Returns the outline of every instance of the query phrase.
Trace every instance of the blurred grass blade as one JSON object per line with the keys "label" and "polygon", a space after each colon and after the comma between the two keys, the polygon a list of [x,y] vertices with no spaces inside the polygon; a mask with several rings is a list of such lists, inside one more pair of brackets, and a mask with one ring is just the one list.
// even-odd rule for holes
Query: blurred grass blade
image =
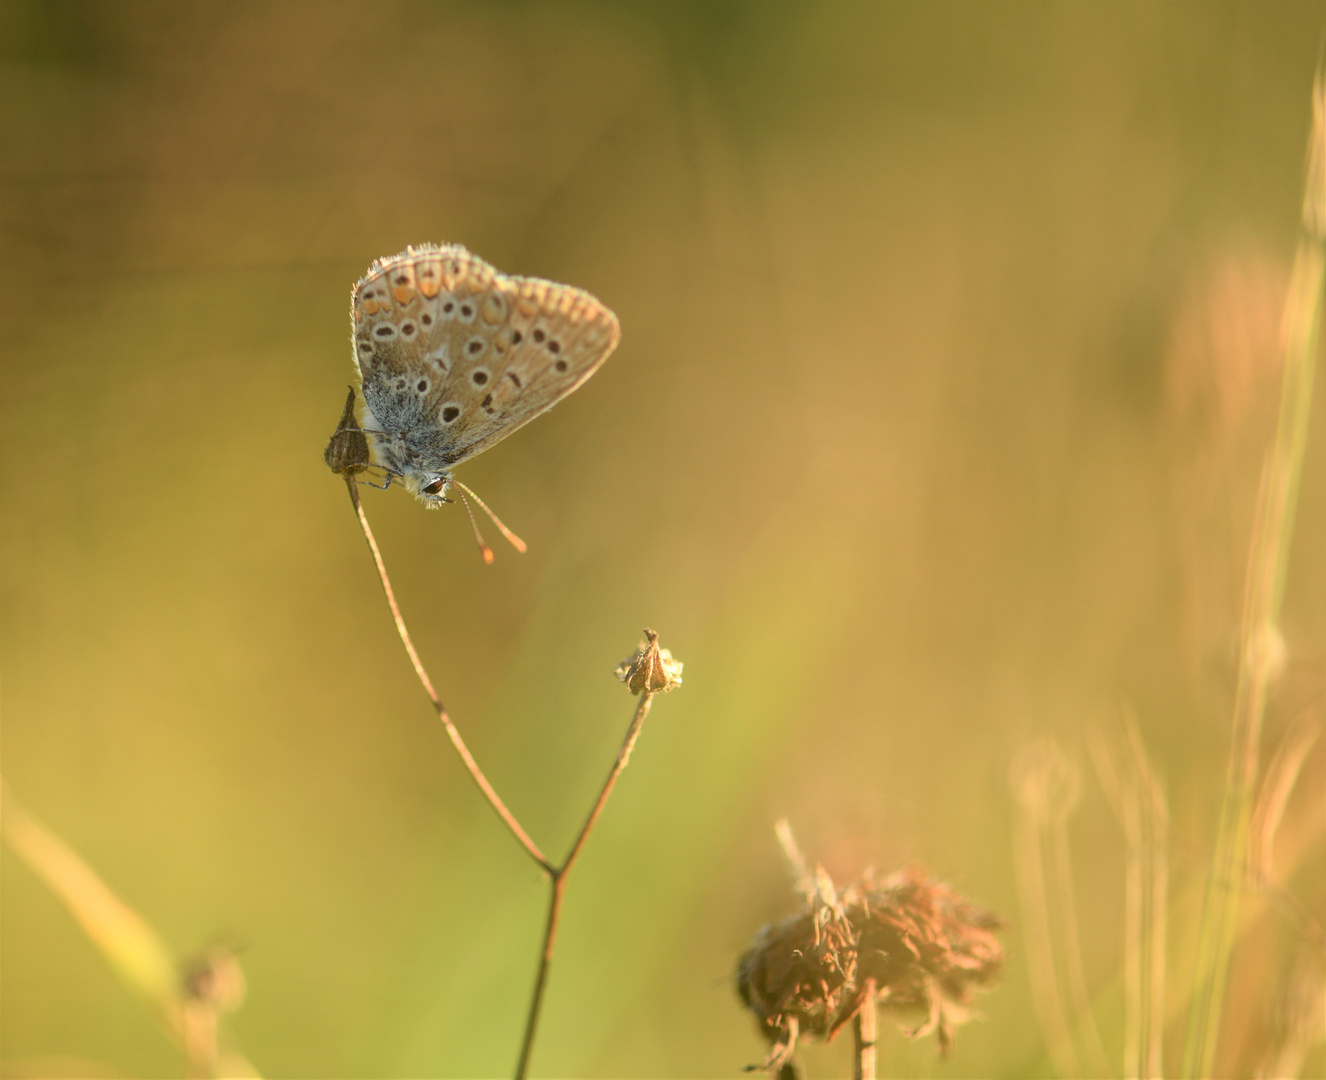
{"label": "blurred grass blade", "polygon": [[1258,771],[1258,755],[1269,678],[1281,649],[1278,623],[1311,406],[1311,395],[1321,318],[1326,217],[1326,78],[1319,69],[1313,89],[1313,124],[1310,138],[1302,233],[1297,249],[1285,311],[1284,332],[1285,361],[1275,442],[1264,466],[1247,568],[1230,761],[1199,935],[1194,985],[1183,1057],[1183,1075],[1190,1077],[1210,1077],[1214,1068],[1226,978],[1235,936],[1238,894],[1248,877],[1249,828]]}
{"label": "blurred grass blade", "polygon": [[1102,731],[1094,733],[1090,746],[1101,784],[1124,833],[1126,846],[1124,925],[1124,1080],[1145,1080],[1162,1076],[1168,897],[1168,843],[1169,811],[1163,783],[1147,755],[1134,714],[1125,709],[1121,735],[1112,738]]}
{"label": "blurred grass blade", "polygon": [[[1092,1061],[1090,1075],[1106,1075],[1109,1068],[1086,993],[1076,921],[1066,823],[1077,801],[1080,785],[1079,773],[1056,744],[1046,738],[1023,747],[1010,768],[1010,785],[1019,810],[1015,820],[1014,854],[1027,957],[1034,1004],[1054,1072],[1063,1077],[1084,1076],[1083,1055]],[[1084,1045],[1080,1056],[1073,1032],[1080,1032]]]}
{"label": "blurred grass blade", "polygon": [[1304,763],[1321,733],[1321,720],[1310,711],[1303,711],[1290,726],[1267,769],[1252,817],[1248,859],[1250,870],[1255,879],[1265,885],[1276,884],[1273,863],[1274,839],[1282,820],[1291,793],[1300,775]]}
{"label": "blurred grass blade", "polygon": [[18,802],[5,782],[0,778],[0,831],[11,850],[53,891],[126,984],[150,1001],[169,1017],[168,1024],[177,1034],[179,1030],[177,978],[173,957],[155,932],[134,910],[124,903],[68,845],[37,822]]}
{"label": "blurred grass blade", "polygon": [[217,1041],[216,1028],[220,1010],[207,994],[185,994],[173,955],[146,920],[119,898],[71,847],[33,818],[0,777],[0,834],[13,852],[41,879],[62,902],[126,985],[152,1003],[168,1035],[185,1050],[189,1077],[255,1077],[259,1075],[241,1053]]}

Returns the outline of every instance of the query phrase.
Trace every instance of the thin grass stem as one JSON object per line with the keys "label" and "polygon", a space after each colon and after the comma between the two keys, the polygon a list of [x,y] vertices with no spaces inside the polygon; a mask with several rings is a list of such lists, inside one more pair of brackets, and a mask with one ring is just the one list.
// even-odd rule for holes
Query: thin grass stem
{"label": "thin grass stem", "polygon": [[347,477],[346,482],[361,529],[370,549],[398,632],[414,670],[465,767],[482,794],[522,847],[549,875],[556,876],[555,868],[505,805],[480,768],[436,692],[413,644],[397,603],[384,563],[360,501],[357,485],[352,477]]}
{"label": "thin grass stem", "polygon": [[1110,1074],[1108,1058],[1096,1023],[1087,988],[1076,911],[1076,902],[1066,816],[1055,816],[1047,823],[1055,890],[1058,896],[1059,924],[1065,979],[1075,1023],[1085,1044],[1085,1052],[1090,1072],[1102,1076]]}
{"label": "thin grass stem", "polygon": [[1134,721],[1130,716],[1127,729],[1142,792],[1139,796],[1141,860],[1144,869],[1141,943],[1145,965],[1141,1018],[1142,1048],[1139,1075],[1143,1080],[1153,1080],[1163,1075],[1164,1004],[1167,946],[1169,839],[1169,809],[1164,787],[1147,757]]}
{"label": "thin grass stem", "polygon": [[1263,467],[1247,567],[1230,759],[1199,934],[1194,983],[1182,1064],[1184,1076],[1211,1077],[1215,1065],[1226,981],[1235,938],[1239,892],[1248,880],[1248,846],[1268,685],[1279,640],[1278,624],[1307,434],[1326,274],[1326,80],[1319,69],[1313,93],[1313,117],[1302,231],[1297,248],[1285,313],[1285,353],[1279,412],[1273,446]]}
{"label": "thin grass stem", "polygon": [[559,878],[565,876],[578,858],[612,791],[619,776],[627,764],[644,722],[650,710],[654,694],[647,691],[642,693],[620,750],[596,800],[583,825],[577,838],[557,874]]}
{"label": "thin grass stem", "polygon": [[1025,805],[1016,822],[1014,842],[1016,873],[1025,930],[1025,944],[1034,1005],[1046,1040],[1046,1045],[1055,1073],[1065,1077],[1081,1075],[1056,970],[1040,825],[1036,811]]}
{"label": "thin grass stem", "polygon": [[875,1080],[877,1073],[877,1035],[878,1015],[875,979],[866,979],[864,986],[864,999],[853,1020],[854,1050],[854,1080]]}

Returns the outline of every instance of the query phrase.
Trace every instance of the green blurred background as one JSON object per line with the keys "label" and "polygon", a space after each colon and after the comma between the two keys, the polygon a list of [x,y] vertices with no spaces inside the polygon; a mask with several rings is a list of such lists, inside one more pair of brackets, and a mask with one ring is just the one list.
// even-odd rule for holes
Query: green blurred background
{"label": "green blurred background", "polygon": [[[184,956],[219,936],[239,944],[250,990],[233,1035],[267,1077],[494,1076],[512,1070],[535,966],[546,886],[465,777],[404,658],[342,485],[321,460],[350,378],[348,290],[373,259],[423,241],[464,243],[503,270],[578,284],[618,312],[624,339],[610,362],[570,400],[459,472],[531,546],[482,566],[459,507],[431,515],[398,490],[363,496],[424,661],[487,774],[546,851],[565,850],[615,752],[632,704],[610,672],[650,624],[686,665],[686,686],[661,700],[572,882],[533,1068],[549,1076],[727,1077],[764,1050],[731,985],[735,960],[759,925],[795,907],[771,827],[781,815],[839,881],[917,861],[1010,919],[1008,972],[946,1062],[884,1025],[883,1074],[960,1077],[1049,1074],[1028,982],[1012,850],[1010,764],[1028,740],[1052,736],[1080,771],[1082,796],[1072,824],[1086,972],[1116,1062],[1123,842],[1084,751],[1084,734],[1130,705],[1168,789],[1174,822],[1173,1053],[1191,975],[1184,935],[1207,865],[1227,754],[1241,580],[1259,464],[1275,417],[1280,319],[1299,218],[1312,77],[1324,24],[1320,4],[775,3],[6,3],[0,4],[3,549],[3,770],[13,789]],[[103,1064],[112,1076],[178,1076],[180,1057],[42,884],[3,852],[2,1057],[22,1075]],[[1288,662],[1270,704],[1267,749],[1326,685],[1326,440],[1320,381],[1284,612]],[[1235,969],[1222,1069],[1254,1069],[1296,943],[1268,916],[1254,969]],[[1326,905],[1326,756],[1317,748],[1282,828],[1285,878],[1308,907]],[[843,1041],[807,1053],[811,1076],[847,1073]]]}

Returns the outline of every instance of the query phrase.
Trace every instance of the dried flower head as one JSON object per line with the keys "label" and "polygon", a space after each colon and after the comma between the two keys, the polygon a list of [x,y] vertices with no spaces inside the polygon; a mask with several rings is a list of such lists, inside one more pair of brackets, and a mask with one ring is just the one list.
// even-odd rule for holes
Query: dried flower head
{"label": "dried flower head", "polygon": [[616,676],[627,684],[629,690],[635,695],[642,692],[654,693],[668,691],[682,684],[683,663],[674,659],[669,650],[658,646],[658,634],[647,627],[644,631],[647,641],[641,642],[634,654],[621,662],[615,669]]}
{"label": "dried flower head", "polygon": [[755,943],[738,962],[738,994],[755,1015],[771,1045],[770,1055],[757,1068],[776,1071],[789,1062],[800,1034],[831,1038],[839,1025],[839,1017],[856,984],[856,931],[837,897],[833,883],[823,868],[818,866],[805,911],[760,929]]}
{"label": "dried flower head", "polygon": [[370,466],[371,460],[366,436],[359,424],[355,414],[356,394],[354,388],[350,387],[346,403],[340,420],[327,445],[324,456],[327,465],[335,473],[348,477],[352,477]]}
{"label": "dried flower head", "polygon": [[763,928],[737,965],[738,992],[772,1046],[767,1058],[749,1069],[779,1070],[790,1062],[799,1035],[814,1035],[830,1041],[864,1006],[924,1012],[927,1018],[917,1027],[902,1029],[912,1038],[935,1032],[943,1055],[951,1045],[953,1028],[971,1017],[967,1008],[973,987],[990,984],[1000,969],[1004,952],[994,933],[1002,922],[915,867],[877,882],[870,874],[839,894],[822,866],[816,868],[814,890],[808,894],[805,911]]}
{"label": "dried flower head", "polygon": [[220,1012],[232,1012],[242,1004],[246,990],[246,983],[237,958],[229,948],[219,945],[213,945],[184,963],[181,973],[181,984],[186,1000],[203,1004]]}

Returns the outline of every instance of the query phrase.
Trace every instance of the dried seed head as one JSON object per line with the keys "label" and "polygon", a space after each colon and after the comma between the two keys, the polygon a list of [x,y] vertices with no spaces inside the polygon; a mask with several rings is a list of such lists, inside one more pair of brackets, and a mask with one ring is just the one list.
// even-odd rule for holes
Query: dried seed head
{"label": "dried seed head", "polygon": [[829,1040],[871,1000],[884,1008],[925,1013],[923,1024],[903,1031],[915,1038],[935,1031],[942,1055],[951,1046],[953,1028],[971,1017],[967,1008],[973,987],[990,984],[1000,969],[1004,953],[994,934],[1001,920],[915,868],[876,882],[870,875],[840,893],[822,867],[816,867],[813,890],[805,894],[807,910],[760,929],[754,944],[738,961],[737,990],[771,1044],[770,1054],[755,1069],[778,1071],[790,1062],[798,1035],[807,1033]]}
{"label": "dried seed head", "polygon": [[365,470],[371,463],[367,438],[359,424],[355,412],[356,396],[354,388],[350,387],[344,410],[336,429],[333,433],[325,450],[324,459],[333,472],[350,478]]}
{"label": "dried seed head", "polygon": [[854,926],[858,927],[859,979],[874,979],[882,1006],[898,1010],[918,1009],[927,1012],[927,1021],[907,1033],[916,1038],[935,1031],[942,1055],[951,1047],[953,1027],[970,1019],[967,1008],[973,987],[991,984],[1001,968],[1004,953],[995,933],[1003,924],[997,916],[971,903],[942,882],[932,880],[920,868],[910,868],[879,883],[863,880],[846,896]]}
{"label": "dried seed head", "polygon": [[643,692],[654,693],[668,691],[682,684],[683,663],[674,659],[668,649],[658,647],[658,634],[647,627],[644,632],[647,640],[641,643],[633,655],[622,661],[615,669],[616,676],[626,684],[633,695]]}
{"label": "dried seed head", "polygon": [[816,890],[809,900],[806,911],[761,928],[753,946],[739,959],[737,975],[738,991],[747,1008],[753,1012],[772,1048],[769,1056],[757,1068],[777,1071],[790,1060],[799,1033],[829,1038],[855,986],[857,960],[854,929],[837,901],[832,884],[822,867],[816,867]]}
{"label": "dried seed head", "polygon": [[232,1012],[242,1004],[247,989],[242,970],[234,953],[224,946],[214,945],[184,963],[181,974],[182,989],[187,1000],[200,1003],[220,1012]]}

